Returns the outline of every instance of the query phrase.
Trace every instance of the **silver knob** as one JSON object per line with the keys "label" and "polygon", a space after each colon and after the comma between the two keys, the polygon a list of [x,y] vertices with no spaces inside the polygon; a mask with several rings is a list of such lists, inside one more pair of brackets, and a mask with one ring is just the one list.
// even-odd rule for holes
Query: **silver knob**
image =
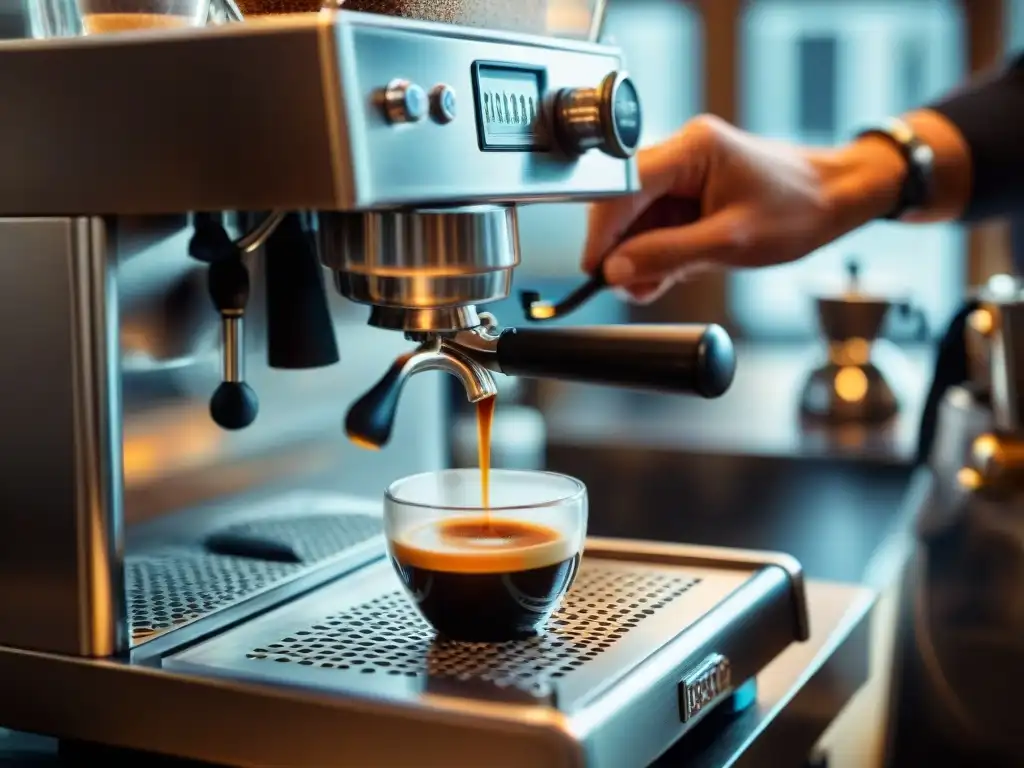
{"label": "silver knob", "polygon": [[611,156],[623,159],[631,157],[639,146],[642,124],[642,117],[638,91],[625,72],[613,72],[608,75],[597,88],[563,89],[556,98],[555,121],[560,143],[567,152],[579,155],[596,147]]}
{"label": "silver knob", "polygon": [[440,123],[445,124],[450,122],[455,119],[457,112],[457,103],[455,91],[451,86],[444,84],[438,84],[432,89],[430,94],[432,101],[432,109],[434,117]]}
{"label": "silver knob", "polygon": [[389,82],[383,93],[383,107],[388,121],[392,123],[415,122],[422,120],[429,110],[429,98],[422,87],[403,79],[396,79]]}

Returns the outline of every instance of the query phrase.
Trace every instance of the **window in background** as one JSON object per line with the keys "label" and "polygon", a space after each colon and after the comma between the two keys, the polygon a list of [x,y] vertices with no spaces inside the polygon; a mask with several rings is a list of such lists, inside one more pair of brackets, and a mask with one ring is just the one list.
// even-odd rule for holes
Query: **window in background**
{"label": "window in background", "polygon": [[[751,0],[742,21],[741,115],[744,127],[763,135],[794,142],[829,145],[845,141],[861,128],[918,105],[958,83],[966,70],[962,13],[957,0]],[[733,318],[747,337],[806,338],[817,331],[810,295],[816,290],[835,287],[842,279],[844,261],[853,255],[860,261],[866,285],[905,292],[923,307],[933,328],[943,325],[962,294],[966,238],[952,225],[913,227],[881,222],[871,224],[799,262],[770,269],[737,273],[731,277],[730,306]]]}
{"label": "window in background", "polygon": [[797,75],[799,79],[797,103],[798,115],[798,128],[801,134],[810,138],[815,137],[829,141],[835,135],[838,117],[835,83],[837,67],[838,41],[834,35],[818,35],[798,38],[797,43]]}
{"label": "window in background", "polygon": [[1013,53],[1024,53],[1024,0],[1008,0],[1008,23],[1003,26],[1006,34],[1005,45],[1008,52]]}
{"label": "window in background", "polygon": [[[604,30],[604,41],[618,45],[623,49],[628,70],[637,85],[643,108],[643,144],[650,144],[668,136],[699,110],[702,79],[701,29],[699,15],[687,4],[678,0],[610,0]],[[519,216],[523,262],[516,276],[543,277],[578,276],[580,252],[585,238],[585,206],[576,204],[547,204],[522,207]]]}

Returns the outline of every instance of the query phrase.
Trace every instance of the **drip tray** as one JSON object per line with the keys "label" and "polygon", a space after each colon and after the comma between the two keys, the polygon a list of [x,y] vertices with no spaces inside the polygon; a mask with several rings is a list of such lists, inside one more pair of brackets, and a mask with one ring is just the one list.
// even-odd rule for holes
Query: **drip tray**
{"label": "drip tray", "polygon": [[[327,586],[220,635],[164,659],[164,668],[193,674],[212,675],[329,694],[341,709],[372,703],[386,712],[393,706],[394,728],[418,709],[442,728],[446,719],[464,729],[469,717],[512,721],[517,729],[537,730],[537,738],[548,742],[554,729],[574,750],[616,733],[624,745],[632,734],[649,742],[632,754],[628,748],[614,765],[634,765],[639,758],[654,759],[699,718],[801,636],[802,590],[798,569],[777,566],[769,555],[759,562],[716,564],[705,555],[686,566],[687,557],[665,555],[685,548],[647,545],[646,556],[629,556],[621,544],[590,544],[572,591],[541,637],[499,644],[461,643],[439,639],[416,611],[387,560],[380,560]],[[704,707],[687,704],[683,681],[708,668],[708,659],[717,659],[715,691],[704,687]],[[371,736],[353,729],[352,748]],[[603,743],[601,749],[613,755],[620,749]]]}
{"label": "drip tray", "polygon": [[[294,562],[282,562],[212,553],[201,542],[162,546],[129,553],[124,560],[132,643],[136,645],[214,614],[297,578],[346,555],[371,560],[381,539],[382,525],[379,518],[354,512],[320,511],[307,514],[289,513],[288,503],[326,506],[332,499],[321,499],[285,499],[274,502],[267,516],[230,526],[218,532],[242,541],[249,539],[271,542],[294,553]],[[274,506],[284,507],[285,512],[274,512]]]}
{"label": "drip tray", "polygon": [[[375,674],[372,684],[376,691],[398,677],[401,689],[450,690],[463,695],[466,682],[503,699],[545,699],[554,704],[555,685],[589,676],[601,680],[609,672],[626,667],[662,636],[651,619],[673,609],[676,600],[702,582],[697,576],[610,564],[591,564],[581,569],[573,591],[542,637],[498,644],[439,641],[402,591],[386,589],[378,596],[246,653],[247,658],[272,664],[294,664],[358,677],[360,684]],[[641,641],[641,628],[645,621],[651,630]]]}

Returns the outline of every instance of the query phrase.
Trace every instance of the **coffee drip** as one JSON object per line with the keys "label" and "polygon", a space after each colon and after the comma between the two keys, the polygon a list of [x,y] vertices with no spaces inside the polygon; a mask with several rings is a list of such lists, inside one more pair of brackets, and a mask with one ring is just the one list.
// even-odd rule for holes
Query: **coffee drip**
{"label": "coffee drip", "polygon": [[478,458],[481,482],[481,507],[484,511],[485,518],[489,519],[490,497],[490,481],[491,444],[493,421],[497,396],[493,396],[477,402],[476,406],[478,445]]}

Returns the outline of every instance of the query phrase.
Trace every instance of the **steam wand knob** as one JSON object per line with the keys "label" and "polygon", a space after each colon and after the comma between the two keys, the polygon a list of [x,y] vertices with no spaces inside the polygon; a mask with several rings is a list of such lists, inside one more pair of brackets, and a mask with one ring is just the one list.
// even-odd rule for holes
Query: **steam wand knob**
{"label": "steam wand knob", "polygon": [[220,259],[211,264],[208,271],[208,287],[211,298],[221,316],[222,334],[222,381],[215,391],[210,402],[210,414],[215,423],[227,430],[237,430],[245,428],[252,424],[258,413],[258,399],[255,392],[244,380],[244,313],[250,290],[249,273],[239,254],[232,257]]}

